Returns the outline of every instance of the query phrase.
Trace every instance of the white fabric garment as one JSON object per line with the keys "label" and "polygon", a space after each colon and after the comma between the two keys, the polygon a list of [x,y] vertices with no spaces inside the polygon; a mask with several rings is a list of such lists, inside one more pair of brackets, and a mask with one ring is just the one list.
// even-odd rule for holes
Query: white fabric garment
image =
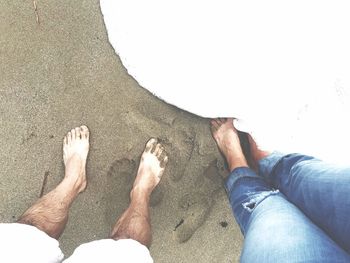
{"label": "white fabric garment", "polygon": [[110,42],[130,74],[144,87],[163,100],[195,114],[205,117],[236,117],[248,123],[261,144],[279,151],[306,153],[334,162],[349,163],[347,150],[350,146],[348,116],[350,112],[350,2],[343,0],[322,1],[316,0],[307,1],[301,0],[290,1],[270,0],[263,1],[215,0],[127,0],[101,0],[100,3]]}
{"label": "white fabric garment", "polygon": [[94,263],[98,262],[109,263],[153,263],[153,260],[147,247],[136,241],[131,239],[122,239],[117,241],[110,239],[99,240],[90,242],[82,245],[78,247],[70,257],[63,262],[66,263]]}
{"label": "white fabric garment", "polygon": [[[57,240],[52,238],[42,231],[33,226],[15,223],[12,224],[0,224],[0,245],[1,251],[0,258],[0,262],[7,263],[21,263],[25,262],[46,263],[61,263],[64,257]],[[83,244],[77,248],[71,256],[62,262],[69,263],[91,263],[102,262],[107,263],[111,262],[126,263],[153,263],[153,260],[147,247],[136,241],[131,239],[122,239],[117,241],[110,239],[102,239]]]}
{"label": "white fabric garment", "polygon": [[15,224],[8,224],[0,223],[0,245],[1,251],[0,258],[0,262],[9,263],[31,262],[40,263],[58,263],[62,261],[64,256],[60,248],[57,240],[50,237],[45,233],[37,229],[36,227],[23,224],[13,223]]}

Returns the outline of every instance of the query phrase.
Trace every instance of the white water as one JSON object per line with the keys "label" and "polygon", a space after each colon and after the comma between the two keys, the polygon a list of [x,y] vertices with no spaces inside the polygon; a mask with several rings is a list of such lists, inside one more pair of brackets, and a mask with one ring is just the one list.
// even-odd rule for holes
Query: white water
{"label": "white water", "polygon": [[140,85],[167,102],[198,115],[206,117],[231,116],[245,120],[261,145],[286,152],[301,152],[317,156],[332,162],[349,163],[350,135],[349,115],[350,111],[350,10],[348,1],[335,0],[329,1],[307,1],[303,0],[283,1],[193,0],[122,0],[101,0],[101,7],[106,25],[110,42],[130,74],[138,81]]}

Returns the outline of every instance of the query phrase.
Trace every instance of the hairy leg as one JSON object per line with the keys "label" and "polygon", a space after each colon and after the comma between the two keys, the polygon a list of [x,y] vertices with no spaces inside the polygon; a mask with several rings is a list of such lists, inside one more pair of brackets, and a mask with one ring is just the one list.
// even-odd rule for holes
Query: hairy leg
{"label": "hairy leg", "polygon": [[63,143],[63,156],[65,167],[65,176],[62,182],[53,190],[41,198],[22,215],[18,221],[18,223],[32,225],[45,232],[52,237],[58,239],[63,232],[68,219],[68,213],[71,205],[80,192],[84,191],[86,187],[86,170],[85,172],[86,163],[89,147],[89,130],[85,125],[71,130],[65,137]]}
{"label": "hairy leg", "polygon": [[112,238],[116,240],[121,239],[133,239],[150,248],[152,237],[149,210],[149,202],[150,196],[153,190],[158,184],[164,172],[165,166],[168,160],[166,153],[162,145],[158,143],[156,139],[150,139],[147,143],[144,151],[142,155],[136,179],[133,185],[133,188],[130,194],[131,200],[130,205],[118,220],[113,229],[111,235]]}

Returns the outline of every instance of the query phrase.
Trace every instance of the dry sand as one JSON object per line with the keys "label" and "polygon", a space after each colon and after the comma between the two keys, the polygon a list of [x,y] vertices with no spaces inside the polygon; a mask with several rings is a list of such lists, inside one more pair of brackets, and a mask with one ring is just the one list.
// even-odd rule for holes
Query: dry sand
{"label": "dry sand", "polygon": [[162,181],[152,200],[152,210],[153,244],[150,251],[156,262],[238,262],[243,237],[233,218],[216,164],[222,165],[223,161],[210,134],[208,121],[166,104],[142,88],[127,73],[108,41],[98,0],[68,1],[37,1],[40,24],[37,23],[32,0],[0,1],[0,114],[1,118],[0,135],[0,222],[14,222],[28,206],[34,202],[40,194],[45,175],[48,175],[44,192],[51,190],[63,177],[62,148],[62,138],[69,129],[85,123],[91,130],[91,145],[87,169],[89,183],[87,189],[72,206],[68,225],[60,241],[64,254],[68,257],[79,244],[107,236],[112,225],[128,204],[128,194],[145,142],[152,136],[160,138],[164,143],[170,156],[170,162]]}

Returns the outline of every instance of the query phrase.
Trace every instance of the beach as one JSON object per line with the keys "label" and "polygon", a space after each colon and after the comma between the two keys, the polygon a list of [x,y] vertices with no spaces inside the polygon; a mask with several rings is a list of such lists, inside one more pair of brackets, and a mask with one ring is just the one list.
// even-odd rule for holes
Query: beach
{"label": "beach", "polygon": [[79,244],[107,237],[114,223],[128,205],[129,193],[145,143],[152,137],[158,138],[164,145],[169,157],[169,162],[162,180],[151,198],[151,212],[153,236],[153,243],[150,250],[155,262],[211,262],[238,262],[243,239],[240,230],[233,217],[223,184],[223,177],[227,175],[224,162],[210,133],[209,120],[199,117],[167,104],[144,89],[129,75],[109,43],[98,0],[70,1],[36,1],[36,10],[32,0],[0,1],[0,55],[1,59],[0,76],[0,113],[1,117],[0,136],[0,222],[15,222],[25,210],[42,195],[53,189],[64,177],[64,166],[62,160],[62,139],[71,128],[84,124],[89,127],[91,134],[90,149],[87,166],[88,185],[86,191],[80,195],[71,208],[67,227],[60,240],[61,248],[67,258]]}

